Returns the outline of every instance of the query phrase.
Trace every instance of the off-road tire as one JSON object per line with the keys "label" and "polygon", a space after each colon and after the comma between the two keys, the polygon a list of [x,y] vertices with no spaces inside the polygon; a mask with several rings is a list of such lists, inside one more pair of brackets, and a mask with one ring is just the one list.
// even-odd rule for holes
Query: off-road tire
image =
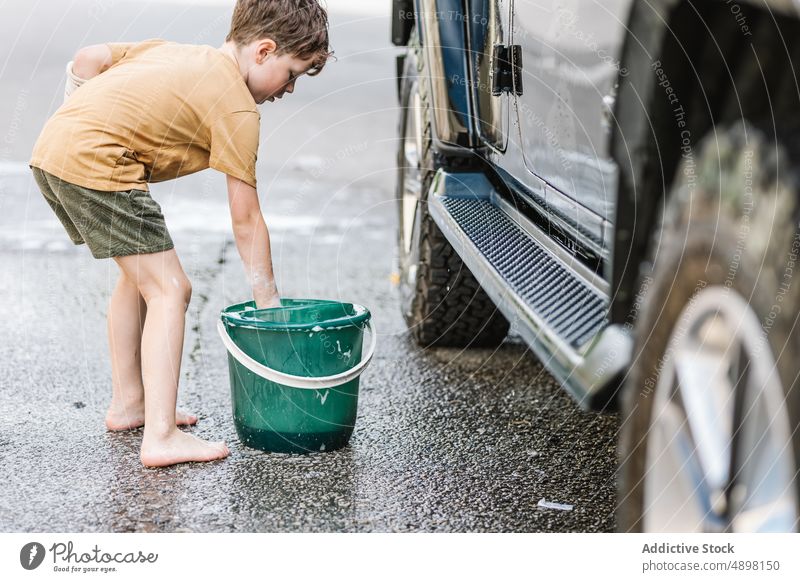
{"label": "off-road tire", "polygon": [[[399,213],[398,248],[400,259],[400,280],[403,316],[417,343],[423,346],[456,347],[493,347],[499,345],[508,333],[509,323],[496,307],[439,229],[427,210],[427,194],[437,169],[457,163],[435,149],[432,137],[430,93],[429,79],[424,69],[424,60],[416,31],[412,31],[409,43],[401,89],[401,110],[399,132],[397,196]],[[403,239],[404,137],[412,90],[416,84],[420,95],[422,127],[421,148],[419,155],[421,175],[420,204],[418,208],[419,233],[416,242],[418,255],[417,272],[413,284],[408,281],[407,255]]]}
{"label": "off-road tire", "polygon": [[[678,169],[673,189],[651,244],[650,260],[644,267],[638,305],[642,307],[635,326],[634,359],[621,399],[623,424],[619,444],[619,458],[617,526],[621,532],[639,532],[645,528],[645,477],[654,399],[653,390],[665,365],[667,347],[680,315],[702,288],[721,285],[729,288],[748,303],[764,330],[785,394],[785,404],[792,433],[795,470],[800,466],[800,321],[800,281],[793,281],[788,289],[782,287],[800,250],[798,156],[792,140],[775,137],[748,124],[740,123],[711,133]],[[800,480],[795,473],[794,486],[800,498]],[[747,174],[746,156],[750,156],[751,175]],[[747,192],[748,179],[752,184],[751,196]],[[773,313],[779,302],[780,314]]]}

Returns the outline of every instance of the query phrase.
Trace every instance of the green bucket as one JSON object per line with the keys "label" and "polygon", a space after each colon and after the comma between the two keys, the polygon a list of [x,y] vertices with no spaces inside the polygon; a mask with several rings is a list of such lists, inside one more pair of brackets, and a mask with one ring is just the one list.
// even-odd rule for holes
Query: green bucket
{"label": "green bucket", "polygon": [[[282,299],[280,308],[256,309],[253,301],[233,305],[223,310],[217,329],[227,349],[234,421],[238,436],[245,445],[265,451],[288,453],[303,453],[334,450],[347,445],[355,425],[360,375],[368,365],[374,352],[376,336],[370,322],[371,314],[364,306],[327,300]],[[363,334],[369,328],[372,342],[362,358]]]}

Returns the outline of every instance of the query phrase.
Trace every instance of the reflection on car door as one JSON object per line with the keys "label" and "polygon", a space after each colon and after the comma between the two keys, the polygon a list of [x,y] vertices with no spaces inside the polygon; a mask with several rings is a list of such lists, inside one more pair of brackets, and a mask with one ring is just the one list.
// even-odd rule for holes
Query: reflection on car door
{"label": "reflection on car door", "polygon": [[473,0],[471,7],[470,36],[471,45],[474,49],[473,72],[477,94],[477,107],[478,129],[484,142],[501,152],[505,151],[508,139],[509,123],[509,97],[507,93],[492,95],[492,71],[494,46],[510,44],[511,29],[510,22],[512,0]]}
{"label": "reflection on car door", "polygon": [[520,141],[528,171],[547,182],[546,194],[548,211],[559,219],[569,222],[584,236],[596,241],[603,249],[603,234],[613,219],[617,174],[609,152],[609,122],[618,75],[626,72],[620,69],[619,59],[631,0],[514,0],[514,43],[522,46],[523,78],[524,93],[517,98],[517,112],[520,130]]}

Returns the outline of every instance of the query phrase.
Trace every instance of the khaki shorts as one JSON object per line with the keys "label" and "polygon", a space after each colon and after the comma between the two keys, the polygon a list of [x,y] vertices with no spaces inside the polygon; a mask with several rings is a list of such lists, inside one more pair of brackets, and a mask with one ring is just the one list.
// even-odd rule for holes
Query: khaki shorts
{"label": "khaki shorts", "polygon": [[72,184],[38,168],[31,167],[36,181],[44,196],[65,228],[74,245],[86,244],[94,258],[100,259],[137,254],[146,254],[164,251],[175,248],[169,233],[159,204],[153,200],[147,191],[133,189],[128,191],[111,192],[99,191]]}

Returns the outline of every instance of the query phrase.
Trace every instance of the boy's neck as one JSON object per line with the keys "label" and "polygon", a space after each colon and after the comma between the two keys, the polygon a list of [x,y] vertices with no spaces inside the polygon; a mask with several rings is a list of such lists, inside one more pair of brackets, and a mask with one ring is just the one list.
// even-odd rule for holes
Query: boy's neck
{"label": "boy's neck", "polygon": [[236,65],[245,81],[247,81],[248,75],[243,63],[244,61],[243,55],[235,43],[230,41],[224,43],[218,50],[229,58],[231,58]]}

